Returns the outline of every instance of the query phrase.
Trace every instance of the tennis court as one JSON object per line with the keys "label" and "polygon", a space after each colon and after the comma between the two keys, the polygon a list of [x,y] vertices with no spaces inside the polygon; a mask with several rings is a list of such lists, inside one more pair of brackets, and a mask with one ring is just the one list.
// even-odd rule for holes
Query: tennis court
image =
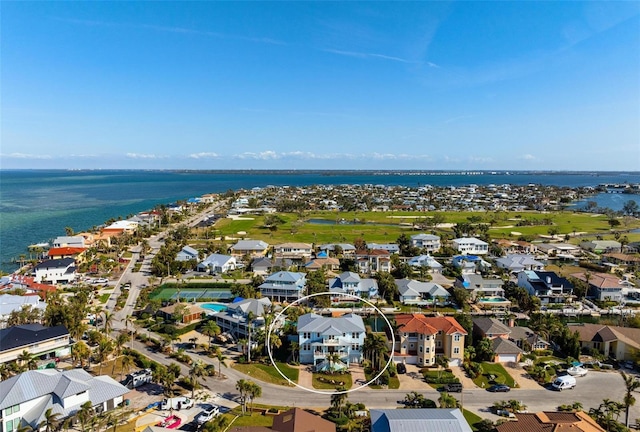
{"label": "tennis court", "polygon": [[153,292],[150,296],[151,299],[168,300],[177,300],[178,294],[179,293],[180,299],[189,302],[195,302],[207,300],[213,300],[220,301],[229,300],[233,297],[230,289],[198,288],[184,288],[182,289],[162,287]]}

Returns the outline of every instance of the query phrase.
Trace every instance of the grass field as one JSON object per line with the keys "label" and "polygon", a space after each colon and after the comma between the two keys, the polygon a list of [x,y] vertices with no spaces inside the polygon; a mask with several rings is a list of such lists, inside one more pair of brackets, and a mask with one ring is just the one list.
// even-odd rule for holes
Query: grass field
{"label": "grass field", "polygon": [[468,424],[470,425],[473,431],[477,431],[478,430],[475,426],[475,424],[483,420],[481,417],[470,411],[466,410],[463,409],[463,415]]}
{"label": "grass field", "polygon": [[483,374],[472,381],[478,386],[485,389],[489,387],[494,384],[489,382],[489,376],[492,375],[496,377],[495,381],[501,384],[505,384],[512,388],[515,387],[515,381],[504,368],[501,364],[497,363],[483,362],[482,365],[483,370]]}
{"label": "grass field", "polygon": [[[238,238],[238,232],[246,232],[241,237],[263,240],[271,244],[294,241],[319,244],[333,242],[352,242],[357,238],[363,238],[370,242],[393,242],[403,233],[411,234],[415,231],[431,231],[431,227],[426,226],[420,229],[413,229],[410,224],[415,223],[423,223],[436,213],[406,212],[309,212],[301,216],[294,214],[279,214],[284,221],[275,231],[271,231],[263,226],[264,216],[255,216],[250,220],[241,220],[221,219],[215,224],[216,235]],[[562,212],[547,213],[535,212],[449,212],[437,212],[444,217],[444,223],[454,224],[467,221],[471,216],[483,218],[481,222],[491,224],[489,234],[494,238],[518,238],[511,232],[516,232],[535,238],[541,235],[547,236],[551,227],[557,230],[559,239],[568,234],[585,232],[591,235],[613,236],[606,216],[584,213]],[[548,218],[552,225],[516,226],[521,221],[538,221]],[[357,218],[360,223],[313,224],[306,221],[311,219],[352,222]],[[640,227],[640,221],[635,220],[627,224],[623,223],[618,229],[625,230]],[[451,228],[436,228],[439,234],[452,233]],[[640,234],[629,234],[627,236],[631,242],[640,238]],[[572,238],[571,242],[579,242],[585,238]]]}
{"label": "grass field", "polygon": [[100,295],[98,300],[102,303],[106,303],[109,299],[112,293],[110,291],[109,293],[105,293]]}
{"label": "grass field", "polygon": [[[285,386],[293,386],[289,382],[280,375],[274,366],[262,364],[234,364],[233,368],[240,371],[245,374],[262,381]],[[299,370],[281,362],[276,362],[281,372],[291,380],[294,382],[298,382]]]}
{"label": "grass field", "polygon": [[[314,388],[319,389],[329,389],[333,390],[338,389],[343,387],[347,389],[350,389],[352,385],[352,379],[351,374],[335,374],[313,373],[313,377],[312,384]],[[329,380],[334,380],[337,384],[333,384],[329,382],[323,382],[318,379],[322,377]],[[341,381],[344,384],[340,384]]]}

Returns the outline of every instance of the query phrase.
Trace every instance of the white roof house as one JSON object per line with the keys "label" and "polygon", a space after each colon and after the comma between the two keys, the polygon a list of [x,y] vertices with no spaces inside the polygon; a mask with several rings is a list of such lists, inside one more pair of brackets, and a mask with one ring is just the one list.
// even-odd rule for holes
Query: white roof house
{"label": "white roof house", "polygon": [[[343,369],[353,362],[358,363],[361,359],[361,350],[365,337],[365,327],[361,316],[353,314],[347,314],[340,317],[325,317],[312,313],[298,317],[297,328],[300,351],[300,362],[304,364],[314,364],[318,368],[334,367]],[[337,365],[327,364],[327,354],[339,354],[341,364]]]}
{"label": "white roof house", "polygon": [[77,236],[62,236],[56,237],[53,241],[53,247],[85,247],[85,238],[79,235]]}
{"label": "white roof house", "polygon": [[428,267],[430,271],[437,273],[441,273],[443,266],[430,255],[421,255],[411,258],[407,263],[413,267]]}
{"label": "white roof house", "polygon": [[496,265],[501,268],[509,270],[511,272],[517,273],[521,271],[528,270],[544,270],[544,264],[536,260],[533,256],[529,255],[519,254],[510,254],[496,260]]}
{"label": "white roof house", "polygon": [[425,408],[423,409],[374,409],[370,410],[371,420],[371,432],[427,432],[431,431],[448,432],[472,432],[471,428],[465,419],[460,409]]}
{"label": "white roof house", "polygon": [[411,235],[411,244],[416,247],[427,250],[429,252],[434,252],[440,250],[441,244],[440,237],[435,235],[422,233],[421,234]]}
{"label": "white roof house", "polygon": [[409,304],[430,304],[434,302],[436,298],[443,300],[447,300],[450,296],[449,292],[441,286],[435,283],[429,282],[422,282],[410,279],[401,279],[395,281],[399,291],[399,298],[402,303]]}
{"label": "white roof house", "polygon": [[187,245],[182,248],[178,253],[176,257],[176,261],[183,261],[198,260],[199,256],[199,251],[194,248],[190,246]]}
{"label": "white roof house", "polygon": [[74,369],[63,371],[59,371],[55,369],[45,369],[27,371],[0,382],[0,409],[3,413],[1,421],[2,431],[14,431],[21,425],[29,424],[35,430],[43,419],[47,410],[51,409],[52,413],[60,415],[59,419],[63,419],[72,415],[79,411],[82,404],[88,401],[97,413],[113,409],[123,402],[123,397],[129,390],[108,376],[100,376],[94,377],[82,369]]}
{"label": "white roof house", "polygon": [[0,297],[0,328],[2,328],[6,325],[6,321],[10,314],[15,311],[20,311],[24,308],[37,309],[43,313],[47,306],[47,303],[40,301],[40,297],[37,295],[29,295],[23,296],[7,294],[2,294]]}
{"label": "white roof house", "polygon": [[234,270],[237,264],[236,262],[236,258],[232,256],[219,254],[212,254],[208,256],[196,266],[196,270],[201,272],[208,271],[212,272],[223,273]]}
{"label": "white roof house", "polygon": [[488,243],[474,237],[468,237],[466,238],[457,238],[452,240],[453,246],[459,253],[463,254],[467,254],[480,255],[488,253]]}

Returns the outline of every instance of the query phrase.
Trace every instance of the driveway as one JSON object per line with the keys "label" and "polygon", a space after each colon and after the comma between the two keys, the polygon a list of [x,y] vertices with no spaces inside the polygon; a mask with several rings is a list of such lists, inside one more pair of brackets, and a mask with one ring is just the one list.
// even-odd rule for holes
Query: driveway
{"label": "driveway", "polygon": [[400,382],[400,389],[405,390],[408,392],[413,391],[417,391],[434,390],[431,386],[425,382],[422,375],[419,371],[419,368],[415,365],[405,365],[407,370],[406,374],[397,374]]}

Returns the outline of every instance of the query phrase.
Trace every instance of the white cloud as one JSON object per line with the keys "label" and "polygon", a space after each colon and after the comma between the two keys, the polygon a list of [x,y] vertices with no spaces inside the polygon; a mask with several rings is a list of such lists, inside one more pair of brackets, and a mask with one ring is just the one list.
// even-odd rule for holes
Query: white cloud
{"label": "white cloud", "polygon": [[384,153],[362,153],[358,154],[346,153],[317,153],[298,151],[294,151],[278,153],[273,151],[265,151],[261,152],[246,152],[231,156],[238,159],[269,160],[294,159],[299,160],[369,160],[432,160],[432,157],[428,155],[419,155],[400,153],[402,154]]}
{"label": "white cloud", "polygon": [[193,153],[188,156],[189,158],[194,159],[212,159],[219,158],[218,154],[214,152],[201,152],[199,153]]}
{"label": "white cloud", "polygon": [[126,153],[126,157],[133,159],[163,159],[167,158],[167,156],[151,154],[130,153]]}
{"label": "white cloud", "polygon": [[19,159],[53,159],[51,155],[41,154],[31,154],[15,152],[14,153],[4,154],[0,154],[0,157],[6,158]]}
{"label": "white cloud", "polygon": [[531,161],[538,160],[538,158],[530,154],[524,154],[517,158],[521,160],[526,160]]}
{"label": "white cloud", "polygon": [[481,157],[475,156],[471,156],[467,159],[471,162],[476,163],[488,163],[493,162],[493,158],[489,157]]}
{"label": "white cloud", "polygon": [[279,159],[280,157],[276,152],[268,150],[270,151],[265,151],[257,153],[255,152],[246,152],[239,154],[234,155],[233,157],[241,159],[267,160]]}

